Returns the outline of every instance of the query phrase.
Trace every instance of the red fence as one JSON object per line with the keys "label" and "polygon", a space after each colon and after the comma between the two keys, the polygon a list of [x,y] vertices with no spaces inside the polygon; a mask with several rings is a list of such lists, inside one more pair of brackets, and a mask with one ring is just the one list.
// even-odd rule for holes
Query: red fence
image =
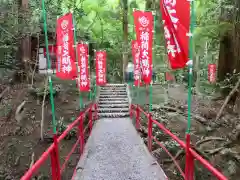
{"label": "red fence", "polygon": [[[83,152],[85,142],[84,141],[85,133],[88,128],[91,132],[93,125],[93,120],[97,120],[97,105],[95,104],[91,104],[88,108],[81,112],[79,117],[72,123],[68,126],[66,130],[58,137],[54,135],[54,142],[42,155],[35,163],[25,174],[21,179],[22,180],[30,180],[34,174],[36,174],[39,169],[47,159],[50,155],[51,163],[51,170],[52,180],[59,180],[61,179],[61,175],[64,171],[68,162],[70,157],[75,150],[78,145],[80,145],[80,154],[84,153]],[[66,157],[66,158],[64,162],[61,167],[60,164],[58,148],[59,143],[65,138],[72,129],[77,126],[78,128],[78,135],[76,143],[74,145],[71,150]],[[88,122],[87,126],[84,127],[84,117],[87,116],[88,114]],[[95,109],[95,113],[94,118],[92,112],[93,108]],[[74,176],[75,175],[75,171],[73,175]]]}
{"label": "red fence", "polygon": [[[215,168],[206,160],[203,158],[196,152],[190,147],[190,137],[188,134],[186,137],[186,143],[181,140],[167,129],[164,125],[153,119],[151,113],[147,113],[141,109],[138,105],[131,105],[130,111],[130,115],[132,118],[134,113],[135,114],[136,120],[136,129],[140,129],[141,124],[140,119],[140,113],[143,113],[148,119],[148,148],[151,153],[152,149],[152,144],[153,140],[168,154],[173,161],[182,176],[185,180],[193,180],[194,178],[194,168],[195,160],[199,161],[205,168],[211,172],[214,176],[220,180],[227,180],[227,178]],[[181,169],[180,165],[177,163],[173,156],[166,148],[166,147],[153,136],[153,124],[154,124],[162,131],[167,135],[168,135],[178,143],[181,147],[185,149],[186,158],[185,165],[185,171]]]}

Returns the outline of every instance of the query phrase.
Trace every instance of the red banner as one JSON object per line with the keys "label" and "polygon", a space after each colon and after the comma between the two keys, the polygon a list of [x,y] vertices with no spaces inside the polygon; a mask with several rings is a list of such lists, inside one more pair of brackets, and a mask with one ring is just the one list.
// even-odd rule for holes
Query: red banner
{"label": "red banner", "polygon": [[216,64],[209,64],[208,67],[208,79],[210,83],[212,83],[216,82]]}
{"label": "red banner", "polygon": [[166,81],[174,81],[175,77],[169,72],[166,72],[165,75]]}
{"label": "red banner", "polygon": [[74,45],[73,27],[72,16],[71,12],[57,19],[57,45],[58,49],[57,56],[57,63],[56,76],[62,79],[71,79],[76,76],[76,70],[74,49],[73,45]]}
{"label": "red banner", "polygon": [[137,86],[142,84],[141,80],[140,76],[141,77],[140,61],[140,48],[138,44],[137,40],[132,40],[132,53],[134,68],[134,85]]}
{"label": "red banner", "polygon": [[106,84],[106,52],[104,51],[100,51],[96,52],[96,85],[97,85],[101,86]]}
{"label": "red banner", "polygon": [[153,17],[152,12],[136,11],[133,12],[135,28],[136,32],[137,41],[140,47],[140,58],[142,73],[142,78],[145,83],[146,84],[150,84],[150,83],[152,79],[152,55],[153,35]]}
{"label": "red banner", "polygon": [[172,69],[176,69],[183,68],[185,67],[187,62],[188,62],[189,38],[190,15],[190,1],[182,0],[161,0],[160,3],[160,7],[162,12],[162,16],[164,28],[164,35],[165,37],[168,56],[170,63]]}
{"label": "red banner", "polygon": [[78,44],[77,47],[78,63],[78,65],[80,69],[80,76],[77,84],[79,85],[80,91],[89,91],[90,89],[90,82],[88,68],[88,50],[88,44]]}
{"label": "red banner", "polygon": [[[53,56],[50,56],[51,62],[51,69],[55,69],[56,67],[56,61],[57,47],[56,45],[50,45],[48,46],[49,54],[54,56],[54,58],[51,57]],[[43,47],[44,58],[48,59],[47,58],[46,53],[46,47]]]}
{"label": "red banner", "polygon": [[[55,54],[56,56],[57,50],[57,49],[56,45],[49,45],[48,48],[50,54]],[[46,57],[46,47],[43,48],[44,53],[44,57]]]}

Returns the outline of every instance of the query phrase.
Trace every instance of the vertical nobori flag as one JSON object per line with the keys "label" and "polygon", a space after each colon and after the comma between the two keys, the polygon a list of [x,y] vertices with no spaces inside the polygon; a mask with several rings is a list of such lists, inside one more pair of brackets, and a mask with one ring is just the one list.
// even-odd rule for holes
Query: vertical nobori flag
{"label": "vertical nobori flag", "polygon": [[208,67],[208,79],[210,83],[215,83],[216,81],[216,64],[209,64]]}
{"label": "vertical nobori flag", "polygon": [[165,37],[168,56],[170,63],[172,69],[176,69],[183,68],[185,67],[188,60],[189,41],[190,11],[190,2],[187,0],[160,0],[160,6],[162,14],[162,18],[164,27],[164,35]]}
{"label": "vertical nobori flag", "polygon": [[137,41],[140,47],[140,60],[142,72],[142,77],[143,81],[147,84],[151,84],[150,83],[152,79],[152,55],[153,35],[153,17],[152,12],[150,12],[138,11],[138,10],[133,12],[135,28],[136,33]]}
{"label": "vertical nobori flag", "polygon": [[[56,56],[57,52],[57,46],[55,45],[49,45],[48,47],[48,51],[50,55],[52,55]],[[51,60],[51,69],[55,69],[56,67],[56,60],[52,59]],[[43,49],[44,58],[47,60],[47,50],[45,46]]]}
{"label": "vertical nobori flag", "polygon": [[140,65],[140,48],[138,44],[137,40],[132,40],[132,55],[134,67],[134,85],[137,86],[141,84],[141,79],[140,76],[141,78],[140,74],[141,72]]}
{"label": "vertical nobori flag", "polygon": [[82,44],[78,44],[77,47],[78,63],[80,70],[80,76],[77,83],[80,89],[80,91],[89,91],[90,89],[90,82],[88,68],[88,44],[86,44],[80,43]]}
{"label": "vertical nobori flag", "polygon": [[73,48],[74,43],[72,15],[73,14],[69,13],[57,19],[57,62],[56,67],[57,65],[56,72],[56,76],[62,79],[71,79],[75,77],[76,77],[76,67],[75,63],[74,46]]}
{"label": "vertical nobori flag", "polygon": [[96,85],[97,85],[101,86],[106,84],[106,51],[97,51],[96,54]]}
{"label": "vertical nobori flag", "polygon": [[167,81],[171,81],[175,80],[175,78],[170,72],[166,72],[165,75],[166,82]]}

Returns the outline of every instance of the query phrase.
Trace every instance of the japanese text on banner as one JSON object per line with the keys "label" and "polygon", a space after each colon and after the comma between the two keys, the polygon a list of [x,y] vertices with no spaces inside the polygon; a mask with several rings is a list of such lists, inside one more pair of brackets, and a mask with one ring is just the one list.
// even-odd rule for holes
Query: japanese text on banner
{"label": "japanese text on banner", "polygon": [[210,83],[212,83],[216,82],[216,64],[209,64],[208,67],[208,79]]}
{"label": "japanese text on banner", "polygon": [[151,84],[150,83],[152,79],[152,55],[153,35],[153,17],[152,12],[136,11],[134,11],[133,14],[137,40],[140,47],[140,63],[142,71],[142,77],[143,81],[147,84]]}
{"label": "japanese text on banner", "polygon": [[168,56],[170,63],[172,69],[184,68],[185,67],[188,60],[188,43],[189,39],[190,11],[190,4],[188,1],[184,0],[163,0],[160,4],[161,9],[164,28],[164,35],[165,37]]}
{"label": "japanese text on banner", "polygon": [[106,83],[106,52],[104,51],[99,51],[97,52],[96,53],[96,84],[102,86],[100,85],[105,85]]}
{"label": "japanese text on banner", "polygon": [[78,64],[80,69],[80,76],[78,80],[78,84],[80,89],[80,91],[89,91],[90,89],[90,82],[88,68],[88,45],[86,44],[78,44],[77,46],[78,62],[79,60]]}
{"label": "japanese text on banner", "polygon": [[136,40],[132,40],[132,54],[133,58],[134,70],[134,85],[136,86],[141,85],[141,76],[140,61],[140,48],[137,41]]}
{"label": "japanese text on banner", "polygon": [[56,76],[62,79],[71,79],[75,77],[76,77],[76,68],[74,54],[74,49],[73,44],[74,46],[73,30],[72,15],[73,14],[69,13],[57,19],[57,49],[58,47],[57,54],[57,67]]}

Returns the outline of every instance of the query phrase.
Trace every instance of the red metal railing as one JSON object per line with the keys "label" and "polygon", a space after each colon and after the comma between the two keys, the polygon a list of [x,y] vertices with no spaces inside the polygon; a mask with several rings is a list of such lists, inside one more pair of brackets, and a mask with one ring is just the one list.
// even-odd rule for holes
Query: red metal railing
{"label": "red metal railing", "polygon": [[[81,112],[79,117],[72,123],[68,126],[66,130],[58,137],[54,136],[54,142],[42,155],[35,163],[24,175],[21,179],[22,180],[30,180],[34,174],[36,174],[39,169],[47,159],[50,155],[51,163],[51,170],[52,180],[59,180],[61,179],[61,175],[64,171],[66,167],[67,162],[68,162],[70,157],[73,153],[78,145],[80,145],[80,154],[84,153],[83,152],[85,141],[84,143],[85,133],[88,128],[90,132],[91,132],[93,125],[93,120],[97,120],[97,105],[95,104],[91,104],[88,108]],[[78,135],[76,143],[74,145],[71,150],[66,157],[66,158],[64,162],[60,167],[60,163],[58,151],[58,145],[68,134],[72,129],[77,126],[78,128]],[[88,123],[86,127],[84,127],[84,119],[88,114]],[[93,118],[92,109],[95,109],[95,113]],[[76,172],[75,170],[73,176],[74,176]]]}
{"label": "red metal railing", "polygon": [[[135,125],[137,130],[138,129],[139,130],[141,126],[140,117],[140,113],[143,113],[148,119],[148,148],[151,153],[152,149],[152,141],[154,140],[170,157],[173,161],[175,165],[184,179],[187,180],[193,180],[194,178],[194,166],[195,160],[199,161],[205,168],[209,170],[212,174],[213,175],[220,180],[225,180],[229,179],[224,176],[224,175],[211,165],[208,161],[203,158],[196,152],[190,147],[190,137],[188,134],[186,137],[186,143],[178,138],[178,137],[169,131],[164,125],[153,119],[151,113],[147,113],[137,105],[131,105],[130,110],[130,115],[132,118],[135,113],[136,121]],[[180,166],[176,161],[173,155],[168,151],[166,147],[153,136],[153,124],[154,124],[167,135],[168,135],[178,143],[181,147],[185,149],[186,158],[185,163],[185,171],[182,170]]]}

